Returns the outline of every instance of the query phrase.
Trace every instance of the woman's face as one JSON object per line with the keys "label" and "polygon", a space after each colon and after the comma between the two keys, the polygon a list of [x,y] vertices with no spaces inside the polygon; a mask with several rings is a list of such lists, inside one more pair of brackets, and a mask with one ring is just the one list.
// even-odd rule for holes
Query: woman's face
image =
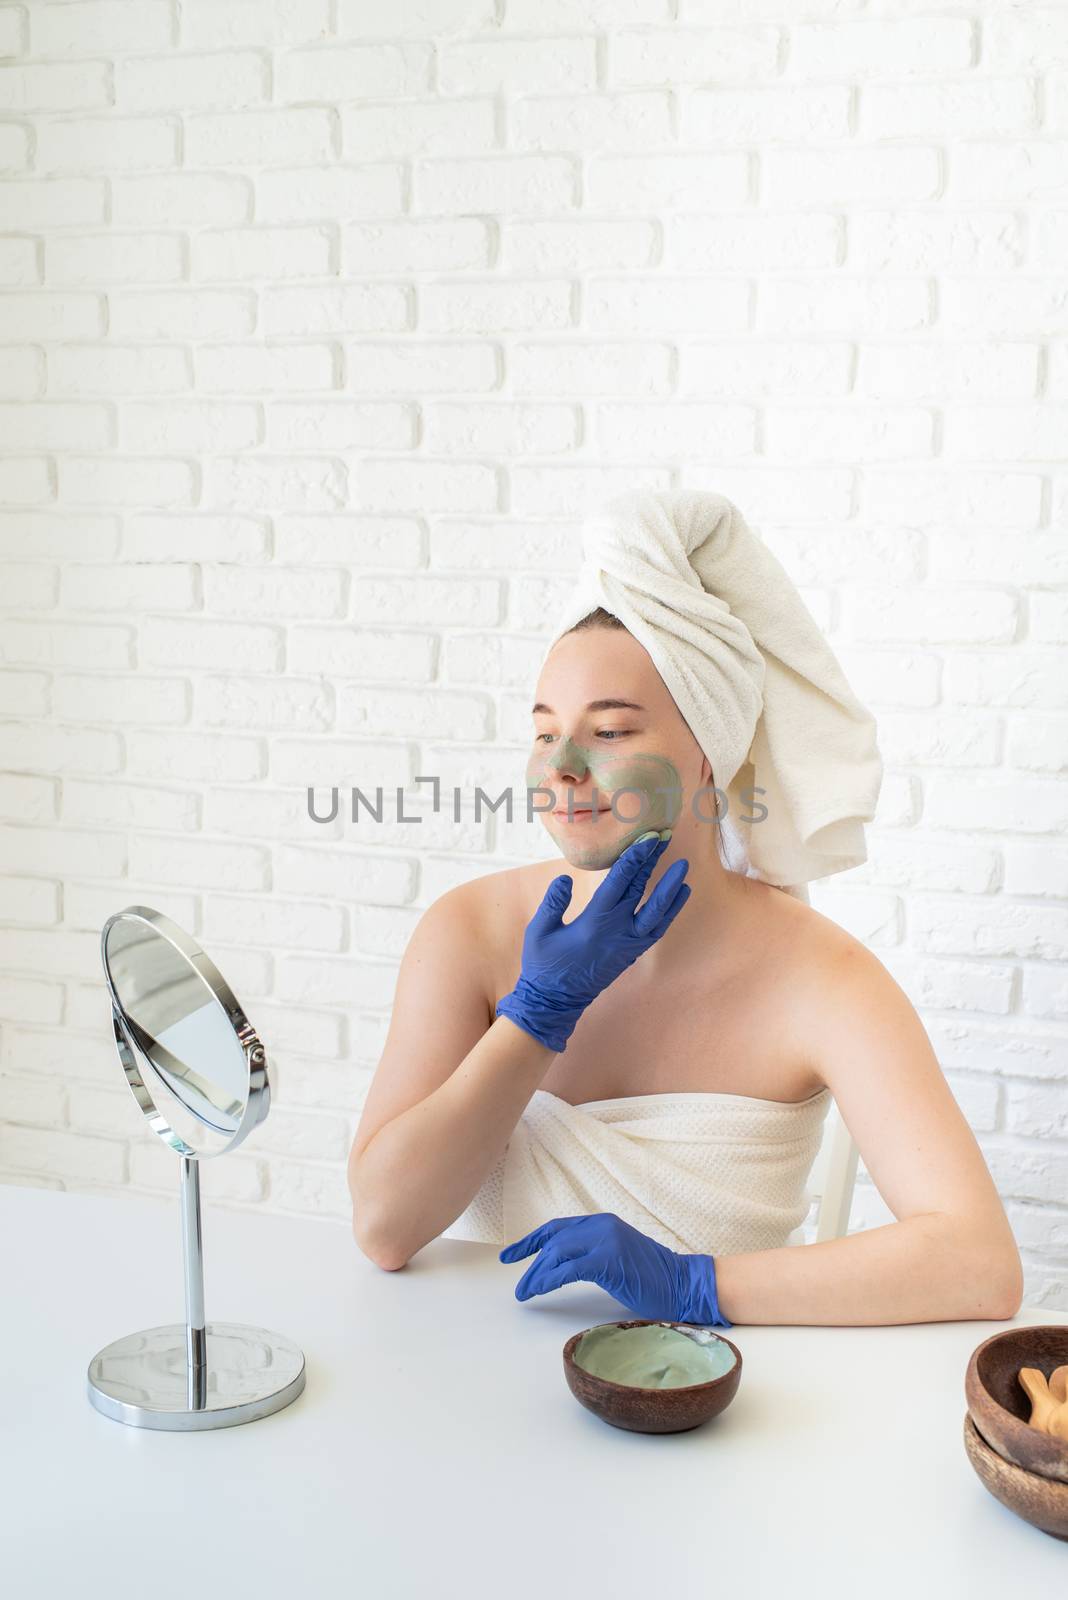
{"label": "woman's face", "polygon": [[[534,730],[526,774],[528,787],[542,790],[533,799],[551,836],[571,865],[589,870],[607,869],[642,833],[684,826],[693,819],[690,802],[695,791],[712,780],[710,766],[644,647],[626,630],[598,627],[564,635],[552,648],[538,680],[533,711]],[[708,794],[697,808],[702,819],[714,815],[714,797]]]}

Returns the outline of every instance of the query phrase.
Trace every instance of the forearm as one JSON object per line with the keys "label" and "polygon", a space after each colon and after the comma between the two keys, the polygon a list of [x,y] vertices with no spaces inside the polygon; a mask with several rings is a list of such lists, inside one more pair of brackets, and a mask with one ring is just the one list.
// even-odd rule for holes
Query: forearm
{"label": "forearm", "polygon": [[362,1249],[388,1270],[396,1270],[461,1215],[504,1150],[525,1107],[557,1054],[506,1017],[498,1017],[453,1073],[436,1091],[379,1129],[350,1169],[349,1180],[354,1206],[354,1232]]}
{"label": "forearm", "polygon": [[952,1217],[932,1212],[819,1243],[714,1257],[719,1310],[733,1324],[888,1325],[933,1321],[1012,1318],[1019,1306],[1018,1262],[992,1257],[989,1247]]}

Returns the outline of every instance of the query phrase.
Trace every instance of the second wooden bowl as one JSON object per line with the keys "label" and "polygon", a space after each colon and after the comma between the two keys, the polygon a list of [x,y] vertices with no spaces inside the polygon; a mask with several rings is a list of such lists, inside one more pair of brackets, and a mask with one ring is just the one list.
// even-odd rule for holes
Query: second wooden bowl
{"label": "second wooden bowl", "polygon": [[1068,1325],[1016,1326],[991,1336],[973,1351],[965,1373],[965,1393],[968,1409],[982,1438],[1013,1466],[1068,1484],[1068,1442],[1030,1425],[1031,1401],[1017,1378],[1021,1367],[1031,1367],[1041,1371],[1047,1380],[1057,1367],[1068,1362]]}
{"label": "second wooden bowl", "polygon": [[987,1490],[1006,1507],[1027,1522],[1055,1538],[1068,1542],[1068,1484],[1022,1469],[1005,1460],[978,1432],[972,1415],[966,1411],[964,1418],[964,1445],[974,1470]]}

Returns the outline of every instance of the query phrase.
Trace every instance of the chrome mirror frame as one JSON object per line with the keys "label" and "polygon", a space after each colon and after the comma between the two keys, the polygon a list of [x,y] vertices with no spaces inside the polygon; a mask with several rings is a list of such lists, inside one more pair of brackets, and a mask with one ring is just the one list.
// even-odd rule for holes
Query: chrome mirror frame
{"label": "chrome mirror frame", "polygon": [[[111,1003],[114,1038],[126,1079],[139,1107],[155,1133],[179,1154],[194,1159],[211,1159],[235,1149],[268,1114],[270,1107],[270,1087],[265,1049],[243,1009],[216,965],[192,938],[165,914],[136,904],[108,917],[100,936],[101,959]],[[167,1120],[154,1100],[139,1063],[139,1055],[152,1066],[157,1052],[168,1057],[170,1052],[142,1032],[124,1010],[116,990],[107,959],[107,940],[111,927],[122,921],[138,921],[155,930],[168,944],[194,968],[207,990],[222,1007],[245,1054],[250,1087],[239,1126],[221,1150],[195,1152]]]}

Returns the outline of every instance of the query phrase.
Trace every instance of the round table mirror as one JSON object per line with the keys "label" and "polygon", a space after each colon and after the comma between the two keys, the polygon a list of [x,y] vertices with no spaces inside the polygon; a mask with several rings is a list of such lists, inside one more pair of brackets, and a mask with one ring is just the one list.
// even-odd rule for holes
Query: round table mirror
{"label": "round table mirror", "polygon": [[287,1406],[304,1389],[304,1357],[299,1348],[283,1336],[245,1325],[205,1322],[199,1162],[230,1152],[266,1117],[271,1102],[268,1063],[263,1045],[222,974],[196,942],[163,913],[133,905],[107,919],[101,934],[101,954],[111,1003],[114,1038],[127,1083],[152,1130],[180,1159],[186,1321],[124,1336],[96,1354],[88,1368],[88,1399],[104,1415],[133,1425],[172,1430],[207,1429],[254,1420]]}

